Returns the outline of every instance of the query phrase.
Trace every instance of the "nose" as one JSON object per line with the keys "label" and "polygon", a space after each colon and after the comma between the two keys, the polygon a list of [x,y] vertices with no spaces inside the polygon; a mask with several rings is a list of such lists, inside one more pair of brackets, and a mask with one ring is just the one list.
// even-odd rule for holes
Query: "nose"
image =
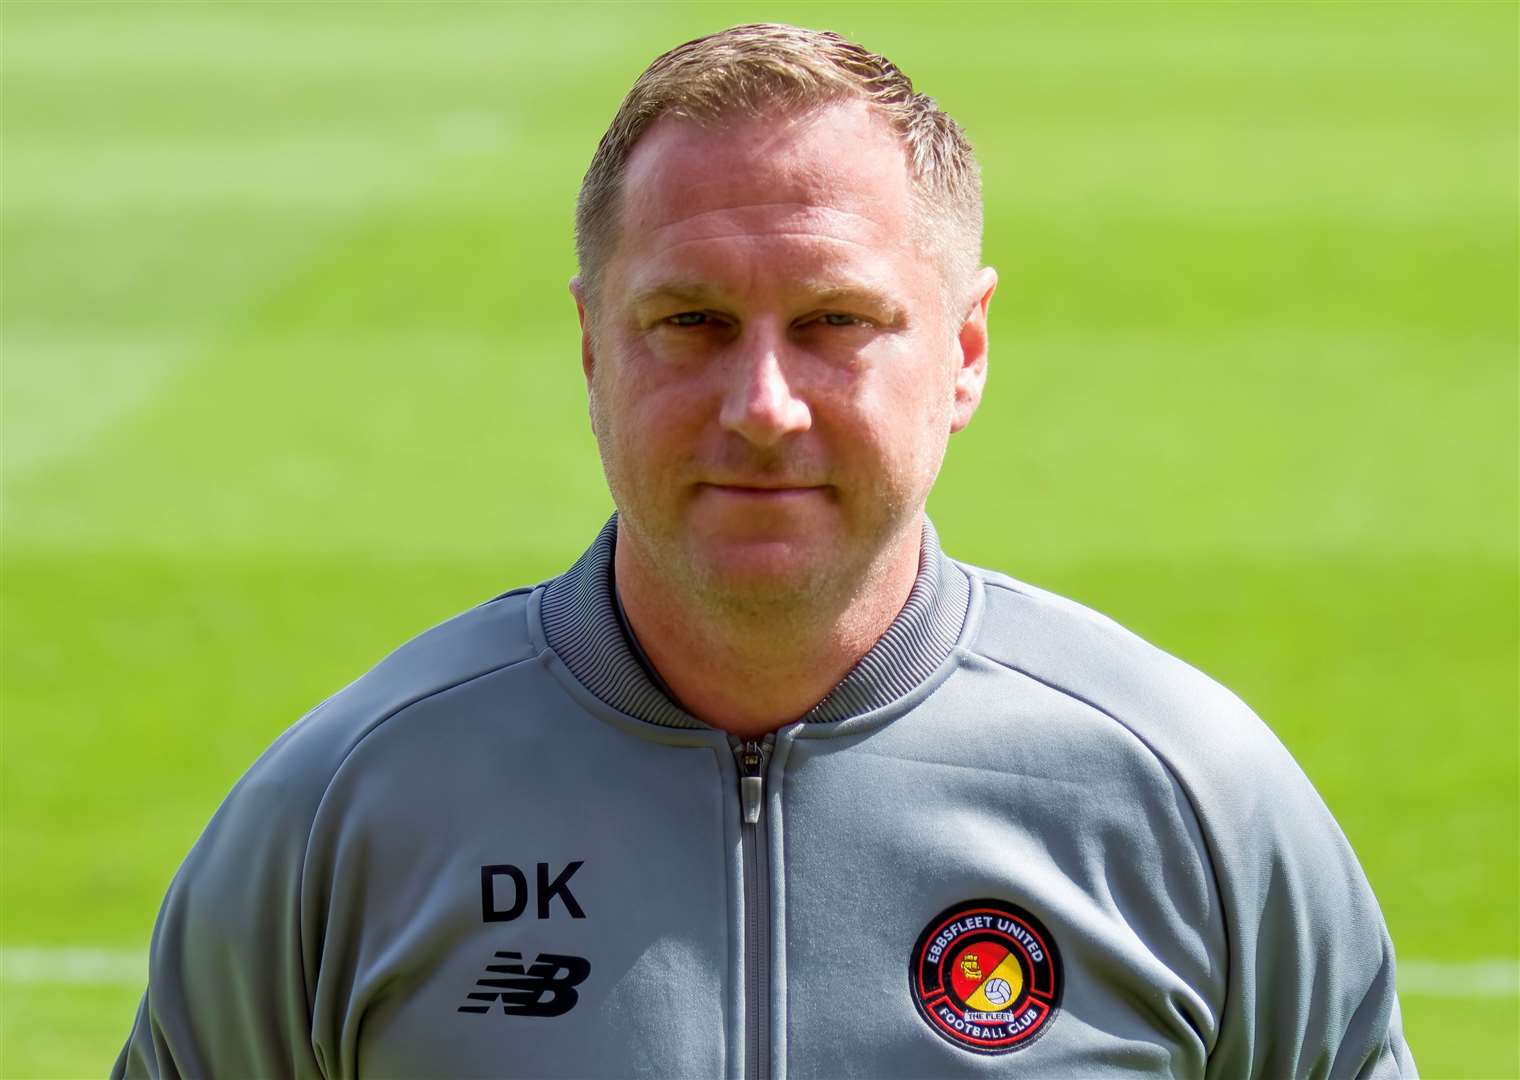
{"label": "nose", "polygon": [[721,426],[759,447],[771,447],[789,435],[809,430],[811,423],[811,412],[806,402],[799,396],[782,363],[781,351],[774,342],[756,341],[736,348],[726,372],[728,379],[720,414]]}

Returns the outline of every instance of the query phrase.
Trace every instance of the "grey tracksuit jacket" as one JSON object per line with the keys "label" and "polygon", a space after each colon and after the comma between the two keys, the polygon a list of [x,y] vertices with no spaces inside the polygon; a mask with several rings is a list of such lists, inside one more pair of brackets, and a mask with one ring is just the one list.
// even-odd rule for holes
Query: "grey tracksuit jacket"
{"label": "grey tracksuit jacket", "polygon": [[620,621],[611,576],[615,518],[566,575],[482,605],[414,639],[286,731],[236,785],[173,879],[153,934],[149,986],[114,1076],[306,1077],[579,1076],[1412,1076],[1415,1068],[1402,1038],[1390,941],[1362,870],[1326,808],[1279,742],[1236,698],[1204,676],[1075,603],[945,557],[926,521],[919,576],[906,607],[879,643],[821,704],[765,742],[742,744],[688,716],[661,690]]}

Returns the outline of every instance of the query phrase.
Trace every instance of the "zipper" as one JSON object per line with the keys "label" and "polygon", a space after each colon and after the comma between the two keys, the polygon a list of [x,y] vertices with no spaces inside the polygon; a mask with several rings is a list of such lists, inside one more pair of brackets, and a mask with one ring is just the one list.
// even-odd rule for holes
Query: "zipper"
{"label": "zipper", "polygon": [[770,897],[768,832],[764,793],[765,774],[775,736],[767,735],[763,740],[733,741],[738,771],[741,814],[741,863],[744,896],[745,1044],[744,1080],[766,1080],[770,1074]]}

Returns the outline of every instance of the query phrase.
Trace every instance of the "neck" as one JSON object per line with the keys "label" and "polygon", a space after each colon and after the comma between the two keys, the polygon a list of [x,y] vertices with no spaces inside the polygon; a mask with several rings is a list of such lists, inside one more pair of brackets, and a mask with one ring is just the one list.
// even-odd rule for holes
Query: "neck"
{"label": "neck", "polygon": [[685,710],[709,725],[743,738],[757,738],[799,718],[828,694],[883,635],[906,603],[917,575],[921,541],[920,522],[886,549],[851,588],[811,593],[784,608],[725,605],[719,608],[699,597],[670,588],[670,577],[646,560],[621,530],[614,557],[616,587],[627,619],[650,662]]}

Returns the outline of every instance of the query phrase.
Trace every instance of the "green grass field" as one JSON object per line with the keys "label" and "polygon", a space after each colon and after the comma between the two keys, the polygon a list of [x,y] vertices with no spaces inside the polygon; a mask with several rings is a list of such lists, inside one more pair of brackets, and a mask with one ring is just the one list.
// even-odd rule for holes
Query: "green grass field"
{"label": "green grass field", "polygon": [[731,23],[766,18],[835,27],[890,55],[965,123],[983,158],[988,208],[987,259],[1001,269],[987,404],[953,449],[931,509],[950,552],[1082,599],[1210,672],[1251,702],[1293,750],[1342,822],[1380,897],[1400,956],[1406,1033],[1427,1077],[1520,1077],[1520,704],[1517,700],[1517,30],[1515,3],[1008,5],[3,4],[4,620],[1,1075],[99,1076],[125,1038],[142,984],[141,955],[168,878],[229,785],[279,730],[407,637],[470,604],[567,567],[610,510],[586,422],[570,299],[572,198],[596,141],[632,77],[669,44]]}

